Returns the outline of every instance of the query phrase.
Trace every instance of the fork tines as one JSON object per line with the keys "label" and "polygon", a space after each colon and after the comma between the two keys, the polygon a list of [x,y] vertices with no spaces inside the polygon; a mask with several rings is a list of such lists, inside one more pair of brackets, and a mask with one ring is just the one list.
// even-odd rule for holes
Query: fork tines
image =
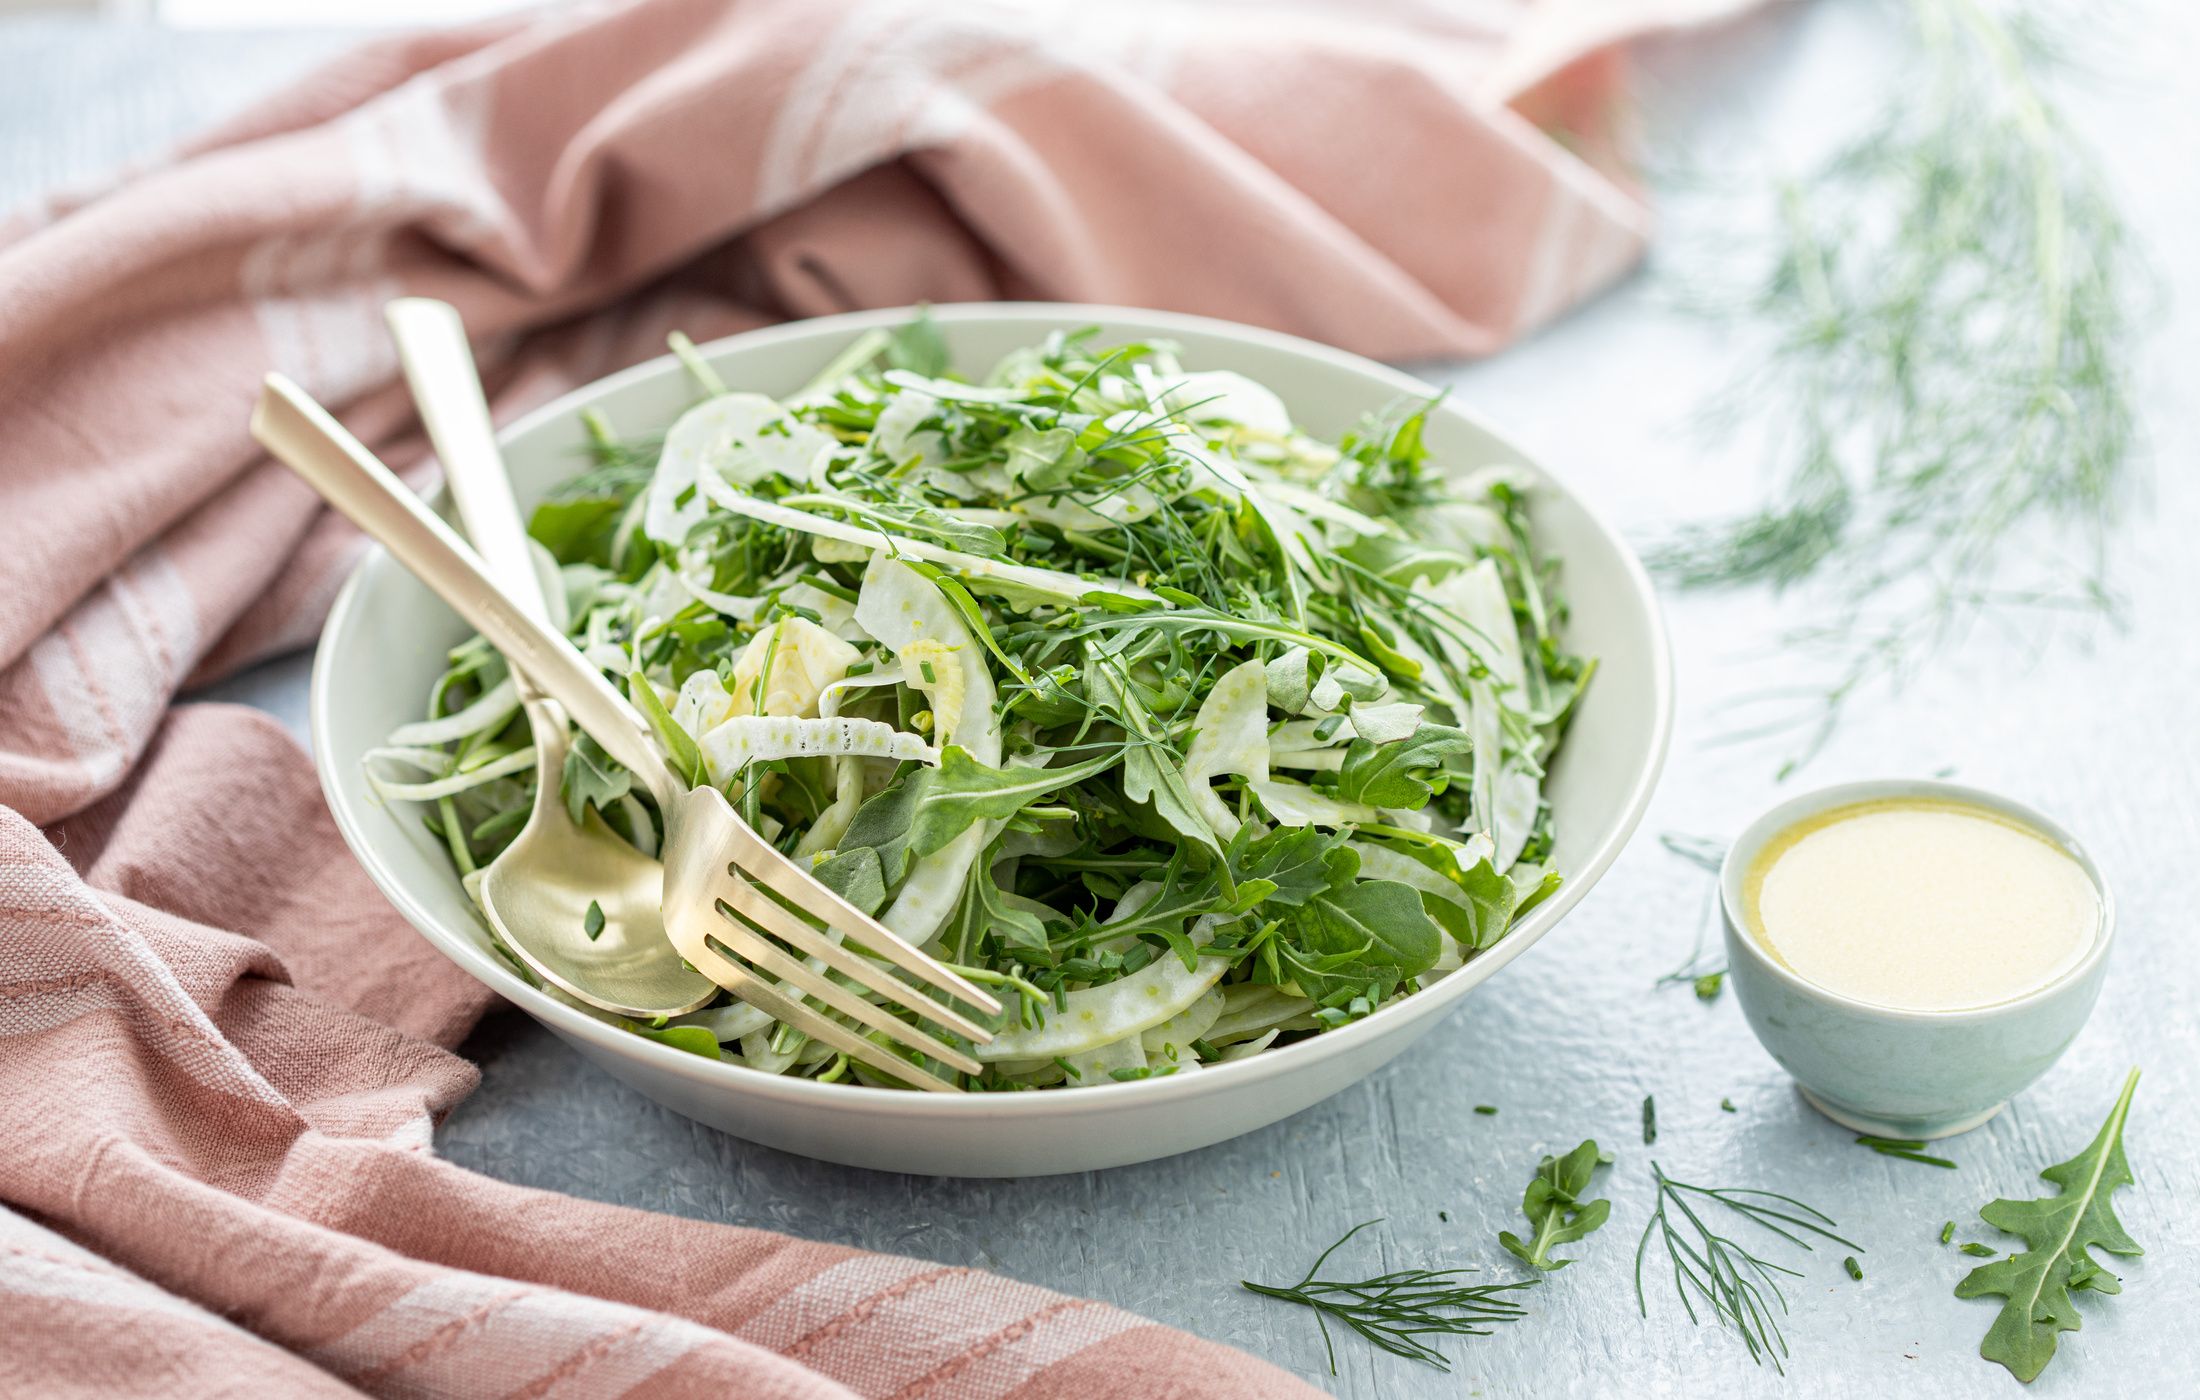
{"label": "fork tines", "polygon": [[[899,976],[863,953],[872,952],[989,1014],[998,1014],[999,1002],[818,883],[731,814],[717,793],[699,788],[689,800],[718,809],[700,817],[696,834],[723,838],[692,843],[708,849],[704,869],[681,860],[682,870],[668,873],[667,889],[681,892],[666,908],[666,930],[688,963],[757,1009],[872,1068],[918,1088],[954,1092],[960,1086],[895,1052],[898,1047],[964,1073],[977,1074],[982,1065],[965,1050],[894,1013],[897,1007],[950,1034],[980,1043],[993,1038],[985,1024]],[[829,920],[830,933],[811,920]]]}

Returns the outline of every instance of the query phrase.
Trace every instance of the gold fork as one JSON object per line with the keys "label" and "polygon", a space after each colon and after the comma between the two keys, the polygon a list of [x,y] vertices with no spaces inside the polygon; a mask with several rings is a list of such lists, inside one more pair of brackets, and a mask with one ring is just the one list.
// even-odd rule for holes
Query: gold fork
{"label": "gold fork", "polygon": [[[644,718],[570,643],[501,592],[473,551],[305,391],[281,375],[267,376],[251,424],[254,437],[456,610],[648,790],[664,819],[663,920],[672,943],[692,966],[752,1006],[878,1071],[916,1087],[954,1093],[958,1085],[861,1033],[862,1028],[956,1070],[980,1072],[973,1057],[893,1013],[894,1006],[977,1043],[992,1039],[984,1025],[886,970],[887,963],[993,1017],[1001,1011],[996,999],[843,899],[762,839],[712,786],[689,788],[663,758]],[[854,1028],[803,1003],[805,995],[858,1024]],[[816,925],[844,934],[846,944]]]}

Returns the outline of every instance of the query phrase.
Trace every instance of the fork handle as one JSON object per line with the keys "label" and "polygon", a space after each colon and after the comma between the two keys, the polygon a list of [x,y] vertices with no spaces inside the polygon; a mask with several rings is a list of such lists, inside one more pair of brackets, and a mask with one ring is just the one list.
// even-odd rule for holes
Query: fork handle
{"label": "fork handle", "polygon": [[576,723],[643,783],[666,811],[685,789],[660,753],[643,717],[569,641],[515,603],[493,580],[477,554],[365,447],[301,388],[281,374],[269,374],[251,420],[252,436],[331,504],[384,547],[572,716]]}

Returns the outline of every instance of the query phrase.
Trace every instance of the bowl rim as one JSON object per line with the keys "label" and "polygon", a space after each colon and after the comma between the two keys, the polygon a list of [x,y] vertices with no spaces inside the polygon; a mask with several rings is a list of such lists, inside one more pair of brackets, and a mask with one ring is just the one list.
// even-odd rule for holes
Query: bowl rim
{"label": "bowl rim", "polygon": [[[1795,995],[1849,1017],[1883,1023],[1939,1027],[1968,1027],[2021,1015],[2091,980],[2110,953],[2117,927],[2114,893],[2106,874],[2083,843],[2064,825],[2032,805],[1990,789],[1939,779],[1888,776],[1839,782],[1801,792],[1761,813],[1730,843],[1719,870],[1719,895],[1731,958],[1737,955]],[[1826,811],[1888,798],[1927,798],[1980,808],[2010,818],[2043,837],[2072,857],[2091,882],[2100,900],[2100,925],[2092,944],[2078,961],[2033,989],[2006,1001],[1943,1010],[1879,1005],[1812,982],[1774,958],[1751,931],[1743,913],[1742,885],[1760,850],[1788,828]]]}
{"label": "bowl rim", "polygon": [[[1658,595],[1640,558],[1606,516],[1456,397],[1389,365],[1294,335],[1209,317],[1109,304],[1023,301],[952,303],[928,308],[938,322],[1003,322],[1056,328],[1088,321],[1218,338],[1352,372],[1392,386],[1401,394],[1436,398],[1437,407],[1487,436],[1559,490],[1609,542],[1647,621],[1652,719],[1650,745],[1610,832],[1549,898],[1497,946],[1433,985],[1389,1004],[1352,1024],[1241,1060],[1201,1068],[1200,1072],[1119,1083],[1053,1087],[1042,1093],[924,1093],[763,1073],[690,1053],[623,1030],[531,987],[473,940],[455,933],[405,887],[356,813],[340,800],[335,756],[329,740],[335,638],[360,606],[369,572],[387,553],[371,544],[347,576],[323,626],[312,669],[308,715],[314,762],[328,806],[347,844],[382,894],[434,947],[479,981],[562,1036],[706,1089],[775,1099],[791,1108],[843,1108],[918,1118],[1012,1118],[1127,1112],[1260,1084],[1318,1060],[1347,1054],[1416,1023],[1432,1021],[1538,941],[1593,888],[1634,834],[1651,800],[1669,752],[1675,705],[1671,643]],[[904,306],[797,320],[736,333],[696,347],[706,361],[726,352],[901,324],[919,308]],[[497,432],[501,445],[579,410],[627,385],[679,370],[679,358],[668,352],[579,386],[523,414]],[[426,497],[437,506],[446,495],[440,482]]]}

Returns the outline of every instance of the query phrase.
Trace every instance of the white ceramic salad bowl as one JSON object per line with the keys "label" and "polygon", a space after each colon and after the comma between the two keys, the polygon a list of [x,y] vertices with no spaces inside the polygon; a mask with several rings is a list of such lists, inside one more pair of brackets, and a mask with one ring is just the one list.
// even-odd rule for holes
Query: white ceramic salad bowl
{"label": "white ceramic salad bowl", "polygon": [[[317,655],[310,706],[316,763],[331,807],[350,846],[387,897],[440,951],[621,1080],[680,1113],[756,1142],[839,1163],[922,1174],[1008,1177],[1066,1172],[1135,1163],[1209,1145],[1275,1122],[1351,1085],[1398,1055],[1549,930],[1579,902],[1616,857],[1645,810],[1666,752],[1673,699],[1670,654],[1657,601],[1641,563],[1605,521],[1464,409],[1447,399],[1428,419],[1430,460],[1457,472],[1494,464],[1522,464],[1536,481],[1531,510],[1538,546],[1561,562],[1569,647],[1599,664],[1547,779],[1562,888],[1466,966],[1346,1027],[1196,1074],[1020,1094],[922,1094],[758,1073],[638,1037],[523,982],[495,952],[444,851],[411,810],[374,799],[360,759],[399,725],[411,720],[466,626],[380,549],[364,561],[336,601]],[[1235,369],[1276,390],[1301,426],[1332,441],[1370,410],[1433,390],[1399,371],[1301,339],[1208,319],[1113,307],[1031,303],[954,305],[933,310],[959,369],[975,373],[1055,329],[1099,325],[1104,340],[1165,339],[1178,343],[1187,369]],[[695,395],[678,361],[668,355],[609,377],[528,414],[501,435],[522,508],[583,467],[582,409],[598,407],[627,434],[652,434],[670,423]],[[702,350],[729,385],[776,395],[793,392],[864,330],[901,324],[911,312],[895,309],[800,322],[728,338]]]}

